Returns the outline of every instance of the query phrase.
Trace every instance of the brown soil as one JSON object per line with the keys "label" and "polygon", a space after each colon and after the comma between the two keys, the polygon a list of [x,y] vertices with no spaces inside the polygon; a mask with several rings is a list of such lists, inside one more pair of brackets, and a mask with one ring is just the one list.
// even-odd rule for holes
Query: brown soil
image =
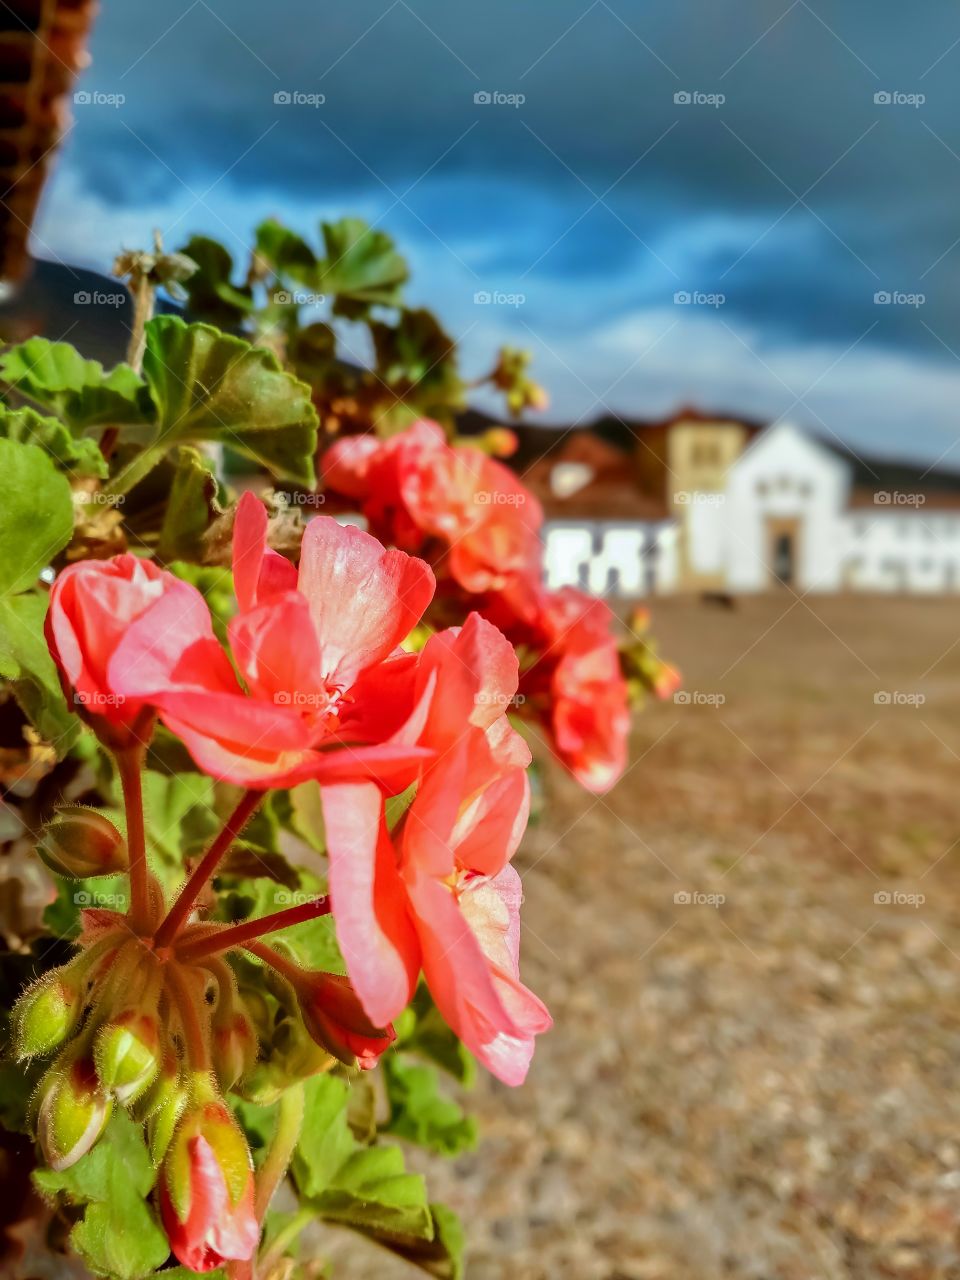
{"label": "brown soil", "polygon": [[[472,1098],[485,1132],[479,1152],[451,1163],[414,1159],[430,1176],[431,1191],[465,1215],[471,1240],[468,1280],[934,1280],[960,1277],[960,768],[960,601],[797,597],[787,594],[749,600],[730,613],[681,599],[657,603],[653,614],[663,653],[682,667],[690,702],[650,705],[639,719],[631,771],[607,798],[590,798],[552,768],[545,777],[543,811],[518,858],[525,885],[525,979],[551,1006],[557,1027],[542,1041],[526,1088],[512,1092],[485,1078]],[[403,1280],[409,1269],[351,1240],[334,1246],[345,1280]]]}

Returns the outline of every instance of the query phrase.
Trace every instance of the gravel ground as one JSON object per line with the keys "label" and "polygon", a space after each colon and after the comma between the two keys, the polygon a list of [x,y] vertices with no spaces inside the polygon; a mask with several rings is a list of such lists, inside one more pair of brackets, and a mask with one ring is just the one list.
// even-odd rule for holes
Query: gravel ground
{"label": "gravel ground", "polygon": [[[471,1243],[468,1280],[868,1280],[956,1280],[960,1275],[960,1094],[954,1081],[960,1054],[960,604],[940,600],[804,599],[787,594],[749,601],[730,613],[686,601],[664,601],[653,612],[663,652],[682,667],[690,702],[650,706],[638,722],[633,768],[609,797],[591,799],[551,768],[545,777],[543,813],[519,855],[525,886],[525,979],[549,1002],[557,1027],[542,1041],[526,1088],[514,1092],[483,1079],[472,1098],[484,1128],[479,1151],[453,1162],[413,1160],[430,1173],[431,1190],[465,1215]],[[414,1273],[371,1248],[339,1239],[332,1247],[343,1280],[403,1280]]]}

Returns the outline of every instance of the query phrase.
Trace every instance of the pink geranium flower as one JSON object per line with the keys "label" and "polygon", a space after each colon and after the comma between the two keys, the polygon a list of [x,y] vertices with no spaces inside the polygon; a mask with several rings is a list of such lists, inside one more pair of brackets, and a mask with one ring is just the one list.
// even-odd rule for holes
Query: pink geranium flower
{"label": "pink geranium flower", "polygon": [[421,968],[440,1012],[472,1052],[502,1081],[516,1085],[525,1078],[537,1036],[552,1024],[544,1005],[519,981],[519,878],[508,865],[525,828],[529,809],[528,751],[504,715],[517,689],[517,660],[510,646],[496,629],[473,613],[463,628],[433,637],[422,654],[420,682],[434,691],[421,738],[438,756],[426,767],[415,798],[393,832],[388,832],[380,792],[370,784],[324,787],[323,800],[330,861],[330,888],[339,938],[353,985],[373,1024],[386,1025],[409,1003]]}
{"label": "pink geranium flower", "polygon": [[329,490],[357,501],[373,532],[383,540],[410,551],[422,552],[443,568],[464,590],[474,593],[501,589],[518,576],[533,583],[539,578],[541,557],[539,532],[543,517],[539,503],[510,469],[471,444],[449,445],[440,425],[423,419],[403,432],[382,441],[370,436],[345,438],[335,443],[323,458],[323,482]]}
{"label": "pink geranium flower", "polygon": [[434,577],[428,565],[397,550],[387,550],[368,534],[323,516],[312,520],[303,536],[299,569],[267,547],[267,515],[261,503],[248,493],[239,502],[234,535],[233,568],[239,611],[229,625],[230,646],[236,670],[214,634],[207,604],[195,590],[153,611],[145,626],[132,625],[108,665],[112,686],[127,696],[150,701],[171,730],[180,736],[201,768],[215,777],[251,788],[286,787],[311,777],[329,781],[350,777],[374,777],[390,788],[403,789],[425,750],[410,743],[415,731],[405,725],[413,711],[416,658],[399,650],[400,642],[418,622],[434,591]]}
{"label": "pink geranium flower", "polygon": [[162,609],[166,596],[182,602],[192,589],[151,562],[126,553],[107,561],[85,561],[72,565],[59,574],[51,590],[45,630],[48,646],[56,663],[68,698],[72,698],[75,709],[110,746],[121,747],[138,738],[138,722],[145,711],[143,700],[130,697],[111,683],[108,666],[127,630],[137,619],[145,619],[148,630],[153,613]]}

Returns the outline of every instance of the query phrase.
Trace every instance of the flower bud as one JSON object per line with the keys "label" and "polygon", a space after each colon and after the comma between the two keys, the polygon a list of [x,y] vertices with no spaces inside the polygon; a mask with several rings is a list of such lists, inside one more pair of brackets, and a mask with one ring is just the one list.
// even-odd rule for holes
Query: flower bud
{"label": "flower bud", "polygon": [[128,852],[125,840],[114,824],[96,810],[80,806],[65,806],[59,810],[42,832],[37,848],[38,854],[50,870],[61,876],[73,878],[84,878],[121,873],[128,868]]}
{"label": "flower bud", "polygon": [[295,983],[301,1013],[308,1032],[315,1041],[343,1063],[366,1069],[374,1067],[381,1055],[396,1038],[393,1026],[380,1030],[369,1021],[347,977],[314,971]]}
{"label": "flower bud", "polygon": [[159,1196],[162,1221],[174,1254],[183,1265],[196,1271],[210,1271],[227,1260],[247,1260],[253,1255],[260,1235],[254,1209],[254,1188],[252,1160],[246,1140],[227,1106],[219,1099],[210,1081],[199,1081],[192,1102],[181,1119],[164,1159],[159,1178]]}
{"label": "flower bud", "polygon": [[16,1004],[13,1015],[15,1051],[19,1059],[48,1053],[60,1046],[76,1028],[83,1006],[83,994],[80,979],[66,967],[50,971],[25,991]]}
{"label": "flower bud", "polygon": [[146,1090],[155,1078],[159,1069],[160,1042],[158,1020],[154,1014],[128,1009],[98,1029],[94,1047],[94,1058],[101,1087],[123,1105],[129,1105]]}
{"label": "flower bud", "polygon": [[41,1086],[42,1096],[38,1116],[38,1139],[49,1166],[57,1172],[69,1168],[92,1148],[104,1130],[112,1110],[112,1101],[100,1091],[93,1063],[88,1056],[71,1060],[64,1068],[53,1067]]}
{"label": "flower bud", "polygon": [[153,1163],[159,1166],[168,1148],[177,1125],[189,1101],[189,1091],[182,1079],[176,1055],[170,1054],[164,1060],[157,1078],[142,1100],[138,1110],[146,1119],[148,1145]]}
{"label": "flower bud", "polygon": [[226,1091],[251,1070],[257,1060],[258,1042],[252,1021],[240,1007],[238,1003],[221,1014],[219,1010],[213,1021],[212,1038],[213,1059],[221,1088]]}

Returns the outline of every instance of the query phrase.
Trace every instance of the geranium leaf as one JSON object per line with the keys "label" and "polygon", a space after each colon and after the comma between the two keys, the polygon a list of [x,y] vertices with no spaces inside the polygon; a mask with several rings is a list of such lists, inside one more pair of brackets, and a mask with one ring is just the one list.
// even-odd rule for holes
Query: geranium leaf
{"label": "geranium leaf", "polygon": [[431,1240],[434,1229],[423,1176],[406,1172],[401,1148],[390,1145],[358,1148],[339,1169],[327,1188],[311,1202],[325,1221],[340,1223],[378,1239]]}
{"label": "geranium leaf", "polygon": [[256,254],[278,275],[309,286],[315,281],[317,268],[317,257],[304,239],[273,218],[264,221],[256,228]]}
{"label": "geranium leaf", "polygon": [[465,1114],[455,1101],[442,1095],[438,1088],[438,1072],[431,1065],[411,1063],[404,1054],[394,1053],[386,1056],[383,1061],[384,1080],[391,1111],[390,1118],[382,1131],[445,1155],[454,1155],[474,1147],[477,1140],[476,1122]]}
{"label": "geranium leaf", "polygon": [[40,573],[70,540],[73,530],[73,505],[70,487],[65,477],[56,470],[50,458],[38,446],[0,438],[0,594],[24,591],[35,583]]}
{"label": "geranium leaf", "polygon": [[212,520],[223,513],[218,500],[219,485],[210,463],[198,450],[182,445],[177,451],[174,472],[157,549],[159,556],[166,561],[178,559],[190,560],[199,559],[202,551],[202,538]]}
{"label": "geranium leaf", "polygon": [[350,1130],[347,1118],[349,1086],[340,1078],[324,1074],[313,1077],[305,1084],[305,1108],[302,1135],[295,1154],[293,1168],[298,1187],[303,1195],[309,1197],[318,1196],[331,1184],[352,1153],[360,1148]]}
{"label": "geranium leaf", "polygon": [[153,411],[145,384],[132,368],[122,363],[107,374],[99,362],[84,359],[71,344],[34,337],[0,355],[0,379],[16,388],[21,394],[55,413],[78,432],[99,424],[122,425],[152,421]]}
{"label": "geranium leaf", "polygon": [[169,1255],[169,1244],[147,1199],[156,1177],[140,1127],[122,1111],[113,1116],[106,1132],[94,1148],[69,1169],[58,1173],[46,1168],[33,1174],[39,1190],[48,1197],[62,1195],[72,1202],[86,1206],[84,1214],[71,1233],[71,1242],[93,1272],[117,1280],[141,1280],[159,1268]]}
{"label": "geranium leaf", "polygon": [[317,416],[312,404],[309,387],[282,369],[272,353],[204,324],[186,324],[177,317],[159,316],[148,322],[143,369],[159,414],[158,440],[113,481],[116,493],[126,492],[176,443],[216,440],[256,461],[276,476],[312,486],[315,478],[314,457],[317,440]]}
{"label": "geranium leaf", "polygon": [[35,445],[43,450],[59,468],[81,477],[106,478],[109,468],[95,439],[73,436],[67,426],[56,418],[42,415],[30,408],[13,410],[6,406],[0,406],[0,437]]}
{"label": "geranium leaf", "polygon": [[340,314],[357,316],[373,305],[396,306],[400,304],[403,285],[410,275],[405,259],[397,252],[392,238],[382,230],[371,229],[362,218],[344,218],[336,222],[321,224],[327,259],[319,264],[317,284],[323,293],[335,296],[335,310]]}
{"label": "geranium leaf", "polygon": [[214,783],[212,779],[199,773],[166,774],[146,769],[142,778],[148,849],[163,863],[181,877],[185,859],[199,853],[221,825],[216,813]]}
{"label": "geranium leaf", "polygon": [[179,251],[196,263],[197,270],[180,284],[188,296],[187,310],[191,316],[216,325],[233,328],[241,324],[253,307],[252,291],[246,286],[237,286],[232,283],[234,265],[231,255],[224,246],[211,238],[196,235]]}
{"label": "geranium leaf", "polygon": [[54,664],[43,636],[43,625],[47,607],[46,595],[30,592],[0,600],[0,678],[10,681],[15,698],[41,737],[53,746],[61,759],[80,733],[80,722],[66,704]]}
{"label": "geranium leaf", "polygon": [[464,1273],[463,1253],[464,1249],[464,1229],[457,1215],[445,1205],[434,1203],[429,1206],[433,1221],[433,1238],[413,1241],[393,1241],[381,1238],[378,1242],[399,1256],[437,1280],[462,1280]]}
{"label": "geranium leaf", "polygon": [[421,983],[410,1005],[396,1021],[397,1048],[427,1059],[438,1066],[467,1089],[473,1085],[476,1073],[476,1063],[472,1056],[441,1016],[435,1005],[425,984]]}

